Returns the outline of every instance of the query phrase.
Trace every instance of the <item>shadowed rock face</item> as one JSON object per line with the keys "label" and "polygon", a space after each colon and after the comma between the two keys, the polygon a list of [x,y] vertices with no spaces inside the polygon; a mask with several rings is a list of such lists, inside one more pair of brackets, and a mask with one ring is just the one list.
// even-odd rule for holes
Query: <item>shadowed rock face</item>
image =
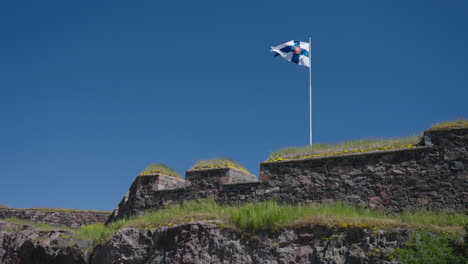
{"label": "shadowed rock face", "polygon": [[395,259],[391,259],[389,253],[406,241],[411,231],[407,229],[383,230],[372,230],[372,228],[352,227],[345,228],[320,225],[307,225],[282,231],[278,233],[264,232],[257,235],[244,237],[240,234],[232,230],[220,228],[216,223],[194,222],[176,226],[157,229],[147,229],[125,228],[117,232],[106,245],[96,248],[92,264],[123,263],[286,263],[341,263],[345,264],[364,263],[400,263]]}
{"label": "shadowed rock face", "polygon": [[88,250],[92,245],[91,241],[79,240],[63,237],[67,232],[62,230],[44,231],[40,231],[29,226],[25,225],[19,225],[0,221],[0,264],[83,264],[88,263],[89,256],[91,252]]}

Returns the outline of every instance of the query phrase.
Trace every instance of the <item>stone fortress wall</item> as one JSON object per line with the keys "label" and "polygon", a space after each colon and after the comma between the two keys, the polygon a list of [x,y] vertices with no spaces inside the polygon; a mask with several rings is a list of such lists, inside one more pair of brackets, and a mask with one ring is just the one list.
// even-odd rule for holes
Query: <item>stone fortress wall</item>
{"label": "stone fortress wall", "polygon": [[161,209],[171,204],[203,198],[213,197],[218,203],[233,204],[262,201],[272,199],[285,203],[320,203],[342,201],[373,208],[380,208],[392,211],[412,210],[420,208],[439,209],[450,209],[456,211],[465,211],[468,200],[468,129],[452,129],[446,130],[424,132],[423,145],[415,148],[371,152],[316,158],[266,162],[260,163],[260,181],[255,176],[233,168],[216,168],[186,171],[185,186],[181,187],[180,178],[177,186],[173,185],[161,187],[160,178],[168,179],[172,177],[161,174],[154,174],[147,176],[138,176],[131,186],[129,191],[109,217],[105,223],[140,214],[146,211]]}
{"label": "stone fortress wall", "polygon": [[110,212],[102,211],[63,209],[39,208],[22,209],[10,208],[0,208],[0,219],[15,218],[36,222],[43,223],[55,226],[78,227],[95,223],[103,223],[109,216]]}

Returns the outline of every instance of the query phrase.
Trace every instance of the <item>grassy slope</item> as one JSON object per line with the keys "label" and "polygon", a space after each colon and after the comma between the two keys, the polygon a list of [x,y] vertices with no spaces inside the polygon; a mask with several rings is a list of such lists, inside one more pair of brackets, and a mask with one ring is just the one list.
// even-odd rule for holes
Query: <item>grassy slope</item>
{"label": "grassy slope", "polygon": [[400,214],[388,215],[381,211],[357,207],[342,203],[318,205],[280,205],[273,201],[250,204],[239,206],[228,206],[218,205],[214,200],[205,200],[188,202],[182,206],[178,205],[130,219],[118,221],[107,226],[96,224],[80,228],[76,231],[77,237],[93,240],[97,243],[104,243],[116,231],[124,227],[156,228],[185,223],[197,220],[218,220],[224,225],[241,231],[254,232],[261,230],[274,230],[303,223],[318,223],[345,227],[350,226],[358,226],[382,228],[409,227],[416,227],[453,232],[461,234],[464,226],[468,224],[468,217],[464,214],[445,212],[436,212],[424,211],[411,213],[405,212]]}
{"label": "grassy slope", "polygon": [[[317,205],[280,205],[273,201],[235,206],[218,205],[214,200],[207,199],[189,202],[182,205],[175,205],[163,210],[145,214],[139,217],[118,221],[106,226],[102,224],[93,224],[76,229],[64,228],[75,233],[75,238],[91,240],[96,244],[104,243],[118,230],[124,227],[155,228],[185,223],[197,220],[218,220],[224,225],[241,231],[254,232],[261,230],[275,230],[304,223],[317,223],[343,227],[354,226],[384,228],[407,227],[415,227],[452,232],[462,234],[464,226],[468,225],[468,216],[459,213],[422,211],[412,213],[406,212],[398,214],[388,215],[381,211],[357,207],[342,203]],[[7,219],[6,221],[28,224],[41,229],[50,230],[58,228],[47,225],[34,223],[30,221],[14,219]]]}

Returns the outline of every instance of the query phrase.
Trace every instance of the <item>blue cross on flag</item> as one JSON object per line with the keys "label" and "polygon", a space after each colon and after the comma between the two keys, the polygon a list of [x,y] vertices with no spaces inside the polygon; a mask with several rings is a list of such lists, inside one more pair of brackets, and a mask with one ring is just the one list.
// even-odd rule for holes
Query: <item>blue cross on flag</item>
{"label": "blue cross on flag", "polygon": [[275,52],[275,56],[281,56],[289,61],[303,66],[310,67],[310,60],[309,55],[310,51],[310,47],[309,43],[291,40],[291,41],[285,43],[275,47],[271,47],[271,52]]}

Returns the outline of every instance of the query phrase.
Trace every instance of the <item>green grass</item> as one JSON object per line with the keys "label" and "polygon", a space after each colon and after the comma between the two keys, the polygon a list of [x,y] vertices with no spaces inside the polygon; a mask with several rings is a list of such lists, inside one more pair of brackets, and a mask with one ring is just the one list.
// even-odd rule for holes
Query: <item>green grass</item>
{"label": "green grass", "polygon": [[188,202],[182,205],[175,205],[162,210],[152,212],[133,218],[117,221],[107,226],[96,224],[82,227],[74,231],[77,238],[93,240],[97,244],[105,243],[116,231],[124,227],[157,228],[190,222],[197,220],[217,220],[223,226],[246,232],[256,232],[262,230],[277,230],[281,228],[308,223],[322,224],[344,228],[352,226],[383,228],[408,227],[418,227],[427,229],[453,232],[457,234],[463,233],[463,226],[468,225],[468,217],[463,214],[451,212],[439,212],[423,211],[411,213],[407,212],[399,214],[387,215],[383,211],[373,210],[361,207],[355,207],[348,204],[342,203],[315,205],[281,205],[272,201],[234,206],[218,205],[212,198]]}
{"label": "green grass", "polygon": [[409,148],[417,146],[421,140],[422,136],[410,136],[406,137],[385,139],[363,139],[343,142],[335,144],[316,144],[299,147],[289,147],[270,154],[268,161],[277,161],[291,159],[306,158],[330,156],[375,151]]}
{"label": "green grass", "polygon": [[0,204],[0,208],[8,208],[10,207]]}
{"label": "green grass", "polygon": [[461,119],[452,121],[450,121],[439,123],[432,125],[432,127],[428,130],[444,130],[451,129],[468,128],[468,119],[462,118]]}
{"label": "green grass", "polygon": [[178,172],[164,164],[160,163],[156,164],[155,162],[154,164],[150,164],[140,175],[145,175],[159,173],[163,174],[180,178],[182,178],[180,174]]}
{"label": "green grass", "polygon": [[72,230],[74,234],[73,238],[85,240],[89,240],[93,241],[93,246],[101,245],[105,244],[118,229],[121,227],[115,224],[106,226],[102,223],[95,223]]}
{"label": "green grass", "polygon": [[215,159],[198,161],[191,169],[192,170],[204,169],[211,168],[215,168],[230,167],[238,169],[245,172],[250,173],[246,168],[239,163],[231,159],[227,158],[217,158]]}

